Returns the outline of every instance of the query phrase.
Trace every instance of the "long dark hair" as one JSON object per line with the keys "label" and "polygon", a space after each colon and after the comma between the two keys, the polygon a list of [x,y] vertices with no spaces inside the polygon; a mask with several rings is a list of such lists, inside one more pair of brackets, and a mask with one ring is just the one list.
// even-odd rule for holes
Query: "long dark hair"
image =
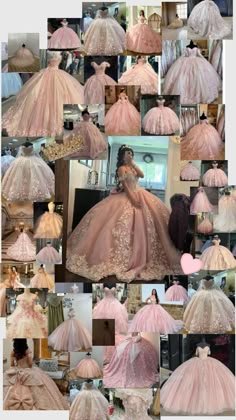
{"label": "long dark hair", "polygon": [[145,17],[145,14],[144,10],[140,10],[139,15]]}
{"label": "long dark hair", "polygon": [[159,303],[159,299],[157,294],[157,290],[156,289],[152,289],[152,294],[153,296],[153,291],[155,291],[155,296],[157,305]]}
{"label": "long dark hair", "polygon": [[120,147],[118,150],[117,159],[116,170],[115,179],[116,183],[116,187],[117,191],[119,191],[121,187],[121,182],[120,184],[119,178],[118,171],[120,167],[124,165],[124,156],[126,151],[131,151],[134,157],[134,152],[132,148],[127,145],[123,144],[125,145],[120,146]]}
{"label": "long dark hair", "polygon": [[15,356],[16,360],[19,360],[25,357],[26,353],[26,352],[28,349],[27,340],[25,339],[13,339],[13,346],[14,358]]}

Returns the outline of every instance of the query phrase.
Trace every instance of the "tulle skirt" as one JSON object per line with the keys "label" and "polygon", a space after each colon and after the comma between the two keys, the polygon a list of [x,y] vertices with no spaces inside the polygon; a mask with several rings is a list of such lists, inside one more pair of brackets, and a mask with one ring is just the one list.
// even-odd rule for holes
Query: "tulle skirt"
{"label": "tulle skirt", "polygon": [[81,44],[78,35],[70,28],[66,27],[62,27],[62,28],[57,29],[52,35],[49,41],[48,42],[48,48],[51,49],[75,49],[79,48]]}
{"label": "tulle skirt", "polygon": [[2,127],[7,130],[8,136],[29,137],[45,136],[49,137],[63,134],[63,104],[75,104],[84,103],[84,97],[83,88],[77,80],[64,71],[54,67],[47,67],[36,74],[27,81],[17,96],[14,104],[3,116],[2,123]]}
{"label": "tulle skirt", "polygon": [[141,86],[141,94],[146,95],[144,94],[156,95],[158,92],[158,76],[152,68],[152,66],[148,63],[141,65],[135,65],[125,72],[123,74],[119,80],[118,83],[122,85],[132,85]]}
{"label": "tulle skirt", "polygon": [[89,350],[92,346],[92,338],[90,333],[78,320],[74,319],[68,319],[58,326],[48,337],[48,344],[53,350],[60,351],[74,351]]}
{"label": "tulle skirt", "polygon": [[[180,95],[180,104],[212,103],[218,96],[219,91],[221,87],[221,81],[219,76],[214,68],[205,58],[199,57],[180,57],[172,64],[165,77],[163,89],[163,94],[170,95]],[[190,156],[186,158],[181,158],[185,160],[192,158]]]}
{"label": "tulle skirt", "polygon": [[183,286],[179,285],[172,285],[172,286],[168,288],[165,294],[165,300],[168,301],[178,301],[183,302],[187,301],[188,297],[186,289]]}
{"label": "tulle skirt", "polygon": [[180,146],[181,150],[181,160],[193,159],[194,160],[204,160],[215,159],[213,160],[221,159],[223,150],[223,143],[218,132],[212,125],[208,124],[197,124],[190,129],[185,137],[181,142]]}
{"label": "tulle skirt", "polygon": [[231,195],[227,196],[222,196],[219,201],[219,211],[217,215],[214,215],[213,222],[214,230],[221,232],[228,232],[228,233],[236,231],[236,202],[235,198]]}
{"label": "tulle skirt", "polygon": [[105,133],[108,135],[140,135],[140,128],[141,124],[140,117],[140,113],[136,109],[128,100],[125,102],[120,102],[119,100],[110,108],[105,117]]}
{"label": "tulle skirt", "polygon": [[62,234],[63,221],[62,216],[56,213],[45,212],[37,221],[36,227],[35,230],[34,238],[60,238]]}
{"label": "tulle skirt", "polygon": [[205,249],[205,250],[200,257],[200,259],[203,263],[202,268],[204,270],[227,270],[236,268],[236,260],[232,254],[226,247],[219,245],[213,245]]}
{"label": "tulle skirt", "polygon": [[160,304],[148,304],[138,311],[131,322],[129,328],[129,332],[136,332],[140,331],[145,332],[151,332],[165,334],[171,334],[176,333],[183,328],[183,321],[173,319],[166,310],[162,308]]}
{"label": "tulle skirt", "polygon": [[199,169],[195,167],[192,163],[189,163],[184,166],[184,167],[181,171],[180,177],[181,175],[181,180],[186,181],[190,181],[199,180],[200,178],[200,173]]}
{"label": "tulle skirt", "polygon": [[208,217],[207,217],[203,219],[202,222],[199,223],[197,227],[197,232],[200,233],[207,235],[212,233],[213,231],[213,226],[211,222]]}
{"label": "tulle skirt", "polygon": [[144,117],[142,121],[142,126],[146,133],[154,134],[159,135],[165,135],[172,134],[180,130],[180,123],[178,118],[174,111],[173,111],[167,107],[155,107],[150,109]]}
{"label": "tulle skirt", "polygon": [[93,319],[115,319],[115,328],[116,332],[127,332],[128,326],[128,314],[125,306],[119,302],[119,300],[114,297],[115,298],[109,297],[110,298],[104,297],[101,301],[97,303],[95,307],[93,309]]}
{"label": "tulle skirt", "polygon": [[161,53],[162,49],[162,41],[161,36],[146,24],[140,24],[142,23],[134,25],[130,30],[128,30],[126,34],[126,38],[127,50],[146,54],[151,53]]}
{"label": "tulle skirt", "polygon": [[228,298],[221,290],[211,289],[207,290],[200,290],[195,293],[188,304],[185,310],[183,319],[184,321],[184,328],[190,333],[196,333],[201,334],[205,333],[212,334],[222,334],[233,330],[235,325],[235,311],[233,303]]}
{"label": "tulle skirt", "polygon": [[82,360],[81,360],[75,369],[76,376],[80,378],[84,379],[91,378],[89,379],[101,378],[103,374],[97,362],[93,359],[86,358]]}
{"label": "tulle skirt", "polygon": [[2,177],[4,176],[7,170],[11,165],[15,159],[16,158],[10,155],[5,155],[1,157],[1,173]]}
{"label": "tulle skirt", "polygon": [[38,273],[31,279],[30,283],[30,287],[33,288],[46,288],[50,290],[54,289],[54,282],[52,278],[48,275],[49,274],[45,272],[43,273]]}
{"label": "tulle skirt", "polygon": [[102,394],[99,390],[82,390],[75,398],[70,408],[70,420],[110,420],[109,409],[109,404],[106,398]]}
{"label": "tulle skirt", "polygon": [[29,237],[26,233],[22,232],[19,236],[17,240],[13,245],[8,248],[7,253],[7,257],[14,260],[19,261],[25,262],[30,261],[34,261],[36,258],[36,248],[31,241]]}
{"label": "tulle skirt", "polygon": [[51,246],[52,247],[45,246],[40,250],[36,256],[36,259],[39,264],[61,264],[61,255],[55,248]]}
{"label": "tulle skirt", "polygon": [[229,410],[235,410],[235,377],[227,367],[216,359],[209,357],[206,359],[201,359],[198,357],[194,357],[185,362],[176,369],[161,389],[161,404],[166,411],[176,414],[201,415],[216,415]]}
{"label": "tulle skirt", "polygon": [[98,75],[94,74],[96,75],[91,76],[86,82],[84,87],[84,91],[85,103],[88,104],[104,104],[105,102],[105,86],[108,85],[115,85],[118,83],[115,81],[110,77],[104,74]]}
{"label": "tulle skirt", "polygon": [[204,192],[199,191],[195,196],[190,206],[190,214],[194,215],[195,214],[205,212],[212,212],[213,210],[212,206],[204,190]]}
{"label": "tulle skirt", "polygon": [[15,95],[19,92],[23,85],[22,79],[18,73],[3,73],[1,74],[2,80],[2,85],[1,83],[2,89],[1,93],[2,97],[3,98],[7,98],[13,95]]}
{"label": "tulle skirt", "polygon": [[204,174],[203,178],[203,182],[205,186],[210,187],[223,187],[227,185],[228,184],[228,180],[227,176],[223,170],[219,169],[210,169]]}
{"label": "tulle skirt", "polygon": [[14,311],[7,319],[7,329],[6,334],[7,338],[24,338],[28,339],[33,338],[47,338],[47,318],[36,310],[24,311],[19,305]]}
{"label": "tulle skirt", "polygon": [[55,193],[55,176],[51,169],[41,158],[34,156],[28,157],[20,156],[14,160],[4,175],[2,182],[2,193],[5,198],[10,201],[42,201],[50,199]]}
{"label": "tulle skirt", "polygon": [[84,38],[84,44],[87,55],[110,55],[115,56],[123,53],[126,48],[125,33],[124,29],[120,26],[114,18],[108,17],[106,18],[98,18],[93,21],[86,32]]}

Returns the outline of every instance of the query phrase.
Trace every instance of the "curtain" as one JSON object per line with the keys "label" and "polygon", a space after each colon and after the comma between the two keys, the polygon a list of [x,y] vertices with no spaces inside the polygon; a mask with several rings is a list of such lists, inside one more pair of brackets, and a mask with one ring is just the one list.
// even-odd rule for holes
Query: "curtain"
{"label": "curtain", "polygon": [[184,48],[183,43],[183,41],[178,41],[172,40],[170,41],[163,41],[162,45],[163,47],[162,51],[161,66],[161,76],[163,79],[171,66],[182,54]]}
{"label": "curtain", "polygon": [[222,40],[213,40],[209,42],[209,61],[222,79],[222,72],[223,74],[222,63],[223,45]]}
{"label": "curtain", "polygon": [[190,129],[192,127],[198,123],[198,113],[196,108],[181,108],[180,125],[180,134],[182,137],[185,136]]}
{"label": "curtain", "polygon": [[47,298],[48,306],[48,335],[49,335],[64,321],[63,304],[63,298],[62,296],[58,296],[55,294],[48,294]]}
{"label": "curtain", "polygon": [[222,141],[225,141],[225,105],[222,105],[220,113],[217,119],[216,126],[216,128],[218,132],[221,137]]}

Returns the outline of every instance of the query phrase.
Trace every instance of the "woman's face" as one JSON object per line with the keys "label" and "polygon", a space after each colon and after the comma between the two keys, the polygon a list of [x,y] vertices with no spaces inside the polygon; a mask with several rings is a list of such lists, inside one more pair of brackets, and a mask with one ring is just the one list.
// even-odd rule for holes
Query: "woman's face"
{"label": "woman's face", "polygon": [[144,16],[144,11],[142,10],[140,10],[140,14],[139,12],[140,16]]}
{"label": "woman's face", "polygon": [[133,152],[130,150],[126,150],[124,154],[124,159],[123,157],[124,163],[130,163],[132,161],[133,157]]}
{"label": "woman's face", "polygon": [[156,295],[156,290],[154,289],[152,289],[152,295]]}

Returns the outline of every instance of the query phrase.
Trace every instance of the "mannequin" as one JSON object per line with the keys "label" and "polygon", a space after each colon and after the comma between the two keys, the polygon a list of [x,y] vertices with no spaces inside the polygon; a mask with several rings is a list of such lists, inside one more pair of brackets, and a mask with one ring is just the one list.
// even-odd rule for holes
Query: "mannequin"
{"label": "mannequin", "polygon": [[186,48],[192,48],[190,49],[197,48],[197,45],[195,44],[194,43],[191,39],[190,44],[187,45]]}
{"label": "mannequin", "polygon": [[204,112],[203,112],[201,116],[200,115],[200,120],[204,120],[208,118],[207,117]]}

